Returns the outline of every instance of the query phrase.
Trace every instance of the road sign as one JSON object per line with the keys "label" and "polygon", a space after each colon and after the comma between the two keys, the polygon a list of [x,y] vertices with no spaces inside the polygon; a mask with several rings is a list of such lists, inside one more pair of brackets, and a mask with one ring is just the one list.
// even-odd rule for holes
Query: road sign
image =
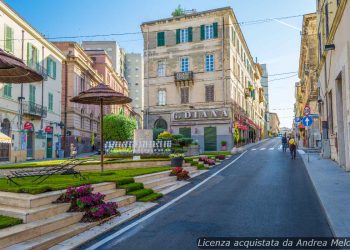
{"label": "road sign", "polygon": [[301,121],[300,117],[295,117],[295,123],[299,123]]}
{"label": "road sign", "polygon": [[304,108],[304,116],[309,116],[311,113],[311,109],[307,104]]}
{"label": "road sign", "polygon": [[306,127],[310,127],[312,125],[313,121],[313,119],[311,117],[307,116],[305,116],[302,121],[303,125]]}

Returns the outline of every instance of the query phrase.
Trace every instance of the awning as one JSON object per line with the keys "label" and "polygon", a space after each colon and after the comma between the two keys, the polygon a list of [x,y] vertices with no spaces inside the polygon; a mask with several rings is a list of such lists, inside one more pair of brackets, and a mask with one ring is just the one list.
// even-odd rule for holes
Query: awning
{"label": "awning", "polygon": [[10,144],[12,141],[12,139],[8,136],[0,132],[0,143],[5,143]]}

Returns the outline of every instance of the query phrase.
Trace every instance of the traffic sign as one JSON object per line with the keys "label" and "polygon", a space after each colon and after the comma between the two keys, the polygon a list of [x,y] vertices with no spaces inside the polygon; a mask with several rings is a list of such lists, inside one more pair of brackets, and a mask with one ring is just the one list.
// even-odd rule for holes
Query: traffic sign
{"label": "traffic sign", "polygon": [[295,117],[295,123],[299,123],[301,121],[300,117]]}
{"label": "traffic sign", "polygon": [[312,125],[313,121],[313,119],[309,116],[305,116],[302,121],[303,125],[306,127],[310,127]]}
{"label": "traffic sign", "polygon": [[311,109],[307,104],[304,108],[304,116],[309,116],[311,113]]}

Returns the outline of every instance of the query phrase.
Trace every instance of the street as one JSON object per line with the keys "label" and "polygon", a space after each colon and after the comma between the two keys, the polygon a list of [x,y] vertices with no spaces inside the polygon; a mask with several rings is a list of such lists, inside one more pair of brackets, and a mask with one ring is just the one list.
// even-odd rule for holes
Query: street
{"label": "street", "polygon": [[125,233],[101,246],[97,249],[196,249],[196,241],[198,237],[221,236],[239,237],[243,236],[250,237],[310,237],[314,236],[321,237],[331,237],[332,234],[326,218],[300,156],[292,160],[288,151],[284,154],[280,148],[280,137],[262,143],[255,147],[249,149],[241,158],[200,187],[170,206],[134,227]]}

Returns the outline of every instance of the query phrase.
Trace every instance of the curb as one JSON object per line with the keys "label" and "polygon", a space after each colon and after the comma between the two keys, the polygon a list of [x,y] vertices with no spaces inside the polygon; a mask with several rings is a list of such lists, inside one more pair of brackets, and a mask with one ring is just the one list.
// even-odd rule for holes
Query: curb
{"label": "curb", "polygon": [[307,176],[309,179],[315,192],[322,209],[323,213],[324,212],[327,222],[332,233],[333,237],[337,237],[335,231],[334,232],[334,227],[330,218],[328,214],[327,213],[326,209],[318,192],[314,182],[311,176],[307,167],[309,165],[307,161],[307,158],[306,154],[303,156],[306,156],[306,157],[304,157],[301,155],[298,153],[300,156],[304,164],[305,169],[307,173]]}

